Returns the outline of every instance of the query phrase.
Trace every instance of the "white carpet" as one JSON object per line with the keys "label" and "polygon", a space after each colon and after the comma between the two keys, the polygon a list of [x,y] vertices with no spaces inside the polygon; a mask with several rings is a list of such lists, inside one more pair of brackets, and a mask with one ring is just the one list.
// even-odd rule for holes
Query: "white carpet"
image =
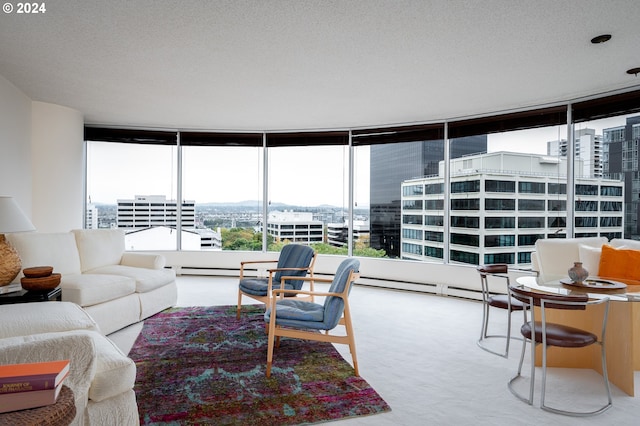
{"label": "white carpet", "polygon": [[[485,352],[476,346],[481,320],[481,303],[473,301],[407,292],[392,291],[358,286],[351,292],[352,313],[355,329],[360,373],[391,406],[392,412],[378,415],[334,422],[331,424],[362,425],[585,425],[591,424],[640,425],[640,375],[636,373],[636,398],[631,398],[612,385],[613,407],[601,415],[585,418],[573,418],[542,411],[539,407],[539,392],[536,388],[534,407],[517,400],[507,388],[507,382],[516,373],[521,347],[521,342],[513,341],[509,360]],[[576,408],[591,408],[606,402],[601,376],[593,370],[553,369],[549,377],[547,403]],[[236,304],[237,280],[226,278],[196,277],[179,277],[178,282],[178,306]],[[351,359],[346,347],[336,345],[347,361]],[[115,341],[125,347],[134,333]],[[492,325],[503,328],[506,317],[497,318]],[[528,377],[529,371],[526,365],[522,372]],[[513,325],[516,334],[520,325]]]}

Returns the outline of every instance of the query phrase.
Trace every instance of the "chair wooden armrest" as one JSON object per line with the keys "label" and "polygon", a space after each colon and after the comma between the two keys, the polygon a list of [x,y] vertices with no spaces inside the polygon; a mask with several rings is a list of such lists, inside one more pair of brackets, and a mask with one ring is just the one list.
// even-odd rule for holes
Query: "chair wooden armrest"
{"label": "chair wooden armrest", "polygon": [[246,261],[242,261],[241,264],[246,264],[265,263],[276,263],[279,261],[276,259],[274,260],[260,260]]}
{"label": "chair wooden armrest", "polygon": [[[310,271],[312,267],[285,267],[283,268],[278,268],[268,269],[268,272],[273,273],[271,272],[286,271],[305,271],[303,270]],[[288,277],[291,278],[299,278],[297,277]]]}
{"label": "chair wooden armrest", "polygon": [[[287,280],[296,280],[316,282],[327,283],[332,283],[334,278],[330,278],[308,277],[285,276],[281,276],[281,282],[283,282]],[[352,276],[351,283],[355,282],[355,281],[361,277],[359,276],[361,275],[353,273]]]}
{"label": "chair wooden armrest", "polygon": [[244,261],[240,262],[241,267],[244,267],[242,266],[252,264],[269,263],[276,263],[279,261],[277,260],[257,260],[255,261]]}
{"label": "chair wooden armrest", "polygon": [[304,281],[314,282],[331,283],[333,280],[330,278],[320,278],[313,276],[306,277],[286,276],[281,276],[281,282],[283,282],[287,280],[291,280]]}
{"label": "chair wooden armrest", "polygon": [[[304,267],[300,268],[278,268],[266,270],[269,274],[268,287],[268,294],[271,294],[272,290],[273,274],[279,271],[308,271],[312,268],[308,267]],[[314,279],[312,274],[310,277],[283,276],[281,276],[280,281],[280,288],[282,289],[284,288],[285,280],[288,279],[298,281],[307,281],[311,282],[312,289],[313,291],[313,285]]]}
{"label": "chair wooden armrest", "polygon": [[[274,296],[273,298],[275,301],[277,295],[281,293],[294,294],[305,294],[311,296],[336,296],[346,300],[346,294],[340,293],[316,292],[313,287],[314,282],[330,283],[334,282],[332,278],[301,277],[300,277],[282,276],[281,279],[281,285],[284,285],[284,283],[287,279],[307,281],[311,283],[311,290],[286,290],[282,288],[272,290]],[[359,274],[352,274],[351,281],[348,285],[352,285],[360,276]],[[280,298],[284,297],[282,295]]]}
{"label": "chair wooden armrest", "polygon": [[323,292],[319,292],[307,290],[292,290],[276,289],[273,290],[274,295],[279,293],[296,294],[301,294],[317,296],[332,296],[339,297],[345,299],[346,297],[343,293]]}
{"label": "chair wooden armrest", "polygon": [[[284,287],[286,280],[309,282],[310,290],[308,291],[314,292],[314,283],[317,282],[331,283],[333,281],[330,279],[315,278],[313,275],[304,277],[296,276],[281,276],[280,281],[280,287],[276,290],[283,290],[278,293],[282,293],[279,298],[284,298]],[[275,297],[278,295],[271,293],[274,291],[272,288],[271,280],[269,280],[269,293]],[[303,270],[309,268],[281,268],[287,270]],[[293,290],[287,290],[286,293],[290,294],[296,292]],[[311,294],[309,295],[313,297],[315,295]]]}
{"label": "chair wooden armrest", "polygon": [[242,280],[244,276],[244,271],[245,265],[262,264],[272,263],[276,263],[279,261],[277,260],[258,260],[256,261],[244,261],[240,262],[240,280]]}

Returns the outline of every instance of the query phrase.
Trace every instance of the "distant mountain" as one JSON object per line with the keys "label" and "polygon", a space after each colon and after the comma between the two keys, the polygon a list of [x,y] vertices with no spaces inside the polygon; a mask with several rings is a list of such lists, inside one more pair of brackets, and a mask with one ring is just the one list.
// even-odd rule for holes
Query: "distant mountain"
{"label": "distant mountain", "polygon": [[[199,206],[208,207],[232,207],[249,206],[253,207],[262,203],[258,200],[244,200],[246,201],[232,202],[209,202],[201,203],[199,202],[195,203]],[[311,206],[293,205],[284,203],[276,202],[271,202],[269,207],[274,208],[285,209],[290,210],[298,208],[328,208],[332,209],[341,208],[336,206],[325,204],[320,205],[316,206]]]}
{"label": "distant mountain", "polygon": [[[197,205],[202,206],[218,207],[225,206],[233,206],[237,207],[242,206],[252,206],[261,205],[261,201],[257,200],[243,200],[245,201],[233,202],[203,202],[205,203],[196,202]],[[284,203],[271,203],[271,206],[289,208],[290,206]]]}

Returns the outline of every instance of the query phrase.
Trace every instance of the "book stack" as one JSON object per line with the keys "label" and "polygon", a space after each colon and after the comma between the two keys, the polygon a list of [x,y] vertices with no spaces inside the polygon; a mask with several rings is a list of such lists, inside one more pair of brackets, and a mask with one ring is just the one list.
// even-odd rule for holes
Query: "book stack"
{"label": "book stack", "polygon": [[0,365],[0,413],[39,407],[54,404],[58,398],[64,379],[69,375],[69,360],[20,364]]}

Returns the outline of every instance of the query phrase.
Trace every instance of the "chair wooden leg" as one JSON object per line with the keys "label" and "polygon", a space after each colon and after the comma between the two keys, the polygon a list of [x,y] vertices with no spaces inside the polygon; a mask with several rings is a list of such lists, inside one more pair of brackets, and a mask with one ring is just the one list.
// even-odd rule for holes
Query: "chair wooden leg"
{"label": "chair wooden leg", "polygon": [[273,358],[274,343],[275,323],[275,319],[271,317],[271,321],[269,323],[268,347],[267,356],[266,377],[269,378],[271,374],[271,370]]}
{"label": "chair wooden leg", "polygon": [[354,369],[355,376],[359,376],[359,372],[357,360],[356,347],[354,334],[351,320],[350,313],[349,304],[345,302],[345,309],[343,319],[344,324],[347,336],[348,336],[348,343],[352,357]]}
{"label": "chair wooden leg", "polygon": [[238,291],[238,295],[237,308],[236,318],[239,319],[240,319],[242,304],[241,306],[242,293],[239,289]]}
{"label": "chair wooden leg", "polygon": [[354,367],[354,370],[355,376],[359,376],[359,372],[357,358],[356,352],[355,341],[352,335],[350,335],[349,340],[349,345]]}

